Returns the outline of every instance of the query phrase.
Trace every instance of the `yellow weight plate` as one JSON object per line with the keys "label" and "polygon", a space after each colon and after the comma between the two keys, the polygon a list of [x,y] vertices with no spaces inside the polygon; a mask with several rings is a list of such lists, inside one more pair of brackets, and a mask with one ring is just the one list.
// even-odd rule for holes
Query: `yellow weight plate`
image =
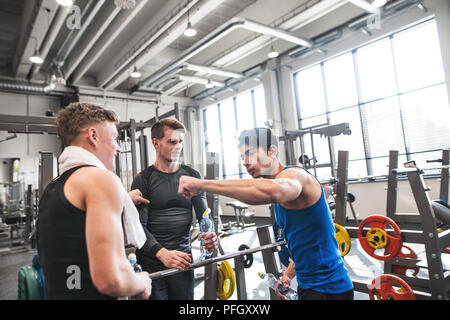
{"label": "yellow weight plate", "polygon": [[348,232],[345,228],[340,225],[335,223],[335,234],[338,245],[341,254],[341,258],[348,254],[351,248],[351,238]]}
{"label": "yellow weight plate", "polygon": [[367,232],[366,237],[370,246],[375,249],[380,249],[385,248],[387,244],[388,238],[386,234],[382,229],[374,227],[375,228],[372,228]]}
{"label": "yellow weight plate", "polygon": [[218,287],[217,296],[219,300],[226,300],[230,298],[234,292],[235,288],[235,278],[234,271],[228,261],[224,260],[218,268]]}

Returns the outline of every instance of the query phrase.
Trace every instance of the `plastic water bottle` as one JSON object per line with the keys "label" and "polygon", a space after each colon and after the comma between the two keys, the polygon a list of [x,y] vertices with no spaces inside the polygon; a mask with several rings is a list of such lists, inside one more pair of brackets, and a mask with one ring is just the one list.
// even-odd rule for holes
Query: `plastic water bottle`
{"label": "plastic water bottle", "polygon": [[[142,272],[142,267],[138,264],[137,263],[137,258],[135,254],[134,253],[130,253],[128,256],[128,260],[130,263],[134,271],[135,272],[137,273]],[[118,297],[117,300],[131,300],[131,297],[127,297]]]}
{"label": "plastic water bottle", "polygon": [[133,268],[136,273],[142,272],[142,267],[138,264],[137,263],[137,259],[135,254],[132,253],[128,255],[128,259]]}
{"label": "plastic water bottle", "polygon": [[289,287],[285,287],[280,280],[279,280],[272,274],[271,273],[267,274],[260,272],[258,272],[258,276],[262,279],[264,284],[269,288],[270,288],[284,296],[286,299],[291,300],[298,300],[298,296],[296,290],[293,289]]}
{"label": "plastic water bottle", "polygon": [[214,225],[212,220],[211,220],[209,215],[211,211],[208,207],[203,214],[202,219],[199,226],[202,237],[200,241],[200,248],[202,255],[201,259],[207,258],[211,257],[212,253],[204,248],[203,244],[205,240],[203,238],[206,233],[214,232]]}

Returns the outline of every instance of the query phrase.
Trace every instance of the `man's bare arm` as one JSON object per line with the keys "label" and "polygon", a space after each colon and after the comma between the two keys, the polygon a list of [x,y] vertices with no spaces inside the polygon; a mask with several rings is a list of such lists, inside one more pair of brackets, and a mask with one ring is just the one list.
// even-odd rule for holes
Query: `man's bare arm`
{"label": "man's bare arm", "polygon": [[138,274],[135,273],[128,262],[125,255],[124,242],[121,215],[123,208],[123,194],[120,183],[116,177],[107,171],[96,169],[89,169],[89,180],[94,179],[95,184],[85,184],[85,191],[86,215],[86,237],[91,277],[95,286],[101,293],[113,296],[135,296],[149,290],[151,281],[146,272]]}
{"label": "man's bare arm", "polygon": [[296,200],[300,196],[302,189],[298,173],[293,170],[285,170],[275,179],[253,179],[231,180],[200,180],[195,178],[184,176],[181,177],[178,192],[187,197],[191,197],[202,191],[214,193],[233,198],[248,204],[255,205],[274,203],[284,203]]}

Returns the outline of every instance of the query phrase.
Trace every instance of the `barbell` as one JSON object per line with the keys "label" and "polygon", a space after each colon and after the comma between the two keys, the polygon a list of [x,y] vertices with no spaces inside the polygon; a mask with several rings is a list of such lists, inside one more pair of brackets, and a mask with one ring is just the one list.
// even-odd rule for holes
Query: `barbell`
{"label": "barbell", "polygon": [[285,245],[286,244],[285,240],[271,244],[269,244],[254,248],[247,249],[220,256],[209,258],[190,264],[189,268],[185,270],[181,270],[174,268],[160,271],[149,274],[149,277],[153,280],[169,276],[183,272],[193,269],[206,266],[207,265],[238,257],[243,256],[249,256],[254,253],[266,250],[273,249],[279,246]]}

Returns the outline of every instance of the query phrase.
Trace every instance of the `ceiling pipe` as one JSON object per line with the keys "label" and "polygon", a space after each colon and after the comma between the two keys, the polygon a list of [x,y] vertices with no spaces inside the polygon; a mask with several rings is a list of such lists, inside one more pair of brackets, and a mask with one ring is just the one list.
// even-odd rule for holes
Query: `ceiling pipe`
{"label": "ceiling pipe", "polygon": [[100,57],[102,53],[106,51],[109,47],[125,28],[136,16],[140,11],[148,2],[148,0],[140,0],[132,10],[122,10],[116,18],[112,25],[109,26],[107,30],[103,33],[99,41],[94,45],[90,51],[86,56],[83,61],[77,68],[73,73],[72,78],[72,82],[75,83],[79,81],[82,77],[89,69]]}
{"label": "ceiling pipe", "polygon": [[178,80],[183,81],[200,84],[206,85],[209,83],[214,86],[217,87],[222,87],[226,84],[223,82],[213,81],[206,78],[205,78],[194,76],[179,75],[175,77]]}
{"label": "ceiling pipe", "polygon": [[96,29],[92,29],[86,31],[82,42],[78,44],[76,48],[73,49],[69,57],[67,57],[65,64],[62,71],[63,71],[67,78],[69,78],[82,61],[93,47],[98,41],[103,34],[110,26],[116,17],[122,10],[114,5],[113,1],[106,1],[102,10],[98,13],[98,17],[95,19],[100,22],[100,26]]}
{"label": "ceiling pipe", "polygon": [[[46,60],[45,59],[53,43],[66,19],[67,15],[70,11],[70,7],[62,7],[60,6],[51,24],[51,26],[44,40],[39,49],[42,59]],[[29,80],[33,78],[35,74],[39,71],[40,65],[34,64],[31,69],[27,77]]]}
{"label": "ceiling pipe", "polygon": [[193,96],[192,98],[197,101],[205,99],[213,96],[213,97],[224,92],[228,91],[236,86],[241,85],[248,81],[253,80],[260,75],[267,71],[265,62],[259,65],[244,72],[244,77],[237,79],[229,79],[225,81],[225,85],[223,87],[204,90]]}
{"label": "ceiling pipe", "polygon": [[309,40],[297,37],[283,30],[264,25],[247,19],[237,18],[233,18],[203,38],[181,54],[175,61],[165,65],[149,77],[143,80],[140,86],[152,87],[154,83],[161,79],[169,73],[173,72],[194,56],[236,29],[241,28],[270,35],[283,40],[296,43],[296,44],[309,47],[313,46],[313,42]]}
{"label": "ceiling pipe", "polygon": [[[130,53],[128,53],[121,59],[119,61],[114,71],[109,74],[101,75],[98,80],[98,86],[103,87],[107,89],[116,87],[125,80],[129,76],[130,72],[134,66],[139,68],[149,60],[148,55],[151,59],[155,55],[154,52],[159,53],[159,51],[166,47],[170,43],[165,43],[169,39],[175,35],[175,30],[178,24],[180,25],[180,31],[184,31],[186,24],[183,18],[189,10],[192,12],[190,21],[195,20],[195,16],[199,13],[204,14],[211,11],[224,0],[206,0],[197,5],[201,0],[192,0],[175,13],[171,13],[168,21],[164,22],[163,26],[154,32],[150,30],[151,36],[145,39],[138,49]],[[181,36],[182,32],[178,35]]]}
{"label": "ceiling pipe", "polygon": [[370,3],[365,0],[346,0],[349,2],[361,8],[369,13],[375,13],[377,12],[377,8],[373,7]]}
{"label": "ceiling pipe", "polygon": [[243,74],[242,73],[234,72],[219,68],[211,66],[206,66],[188,63],[184,63],[184,67],[188,70],[206,73],[220,76],[232,78],[242,78]]}
{"label": "ceiling pipe", "polygon": [[84,8],[81,14],[81,29],[73,29],[65,40],[63,44],[57,53],[54,59],[59,66],[60,67],[64,66],[65,61],[84,33],[104,4],[106,0],[89,0],[88,4]]}

